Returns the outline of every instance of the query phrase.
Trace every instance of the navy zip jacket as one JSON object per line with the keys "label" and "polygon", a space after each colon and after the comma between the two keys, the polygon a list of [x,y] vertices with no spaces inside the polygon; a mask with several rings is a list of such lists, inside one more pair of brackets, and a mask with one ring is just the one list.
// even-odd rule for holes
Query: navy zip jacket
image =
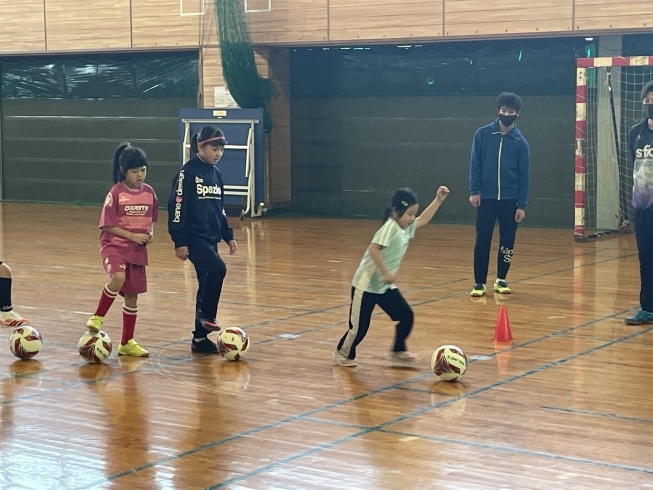
{"label": "navy zip jacket", "polygon": [[482,199],[516,199],[518,208],[523,209],[527,206],[528,201],[530,170],[530,150],[527,142],[516,126],[506,134],[502,135],[499,126],[499,119],[492,123],[477,130],[474,137],[471,154],[470,173],[469,183],[470,187],[470,195],[480,195]]}
{"label": "navy zip jacket", "polygon": [[233,239],[233,232],[227,222],[223,200],[224,186],[221,174],[217,166],[205,163],[196,156],[187,162],[180,170],[173,180],[171,193],[168,205],[168,229],[176,248],[187,246],[189,238],[198,238],[214,244],[222,240],[228,242]]}

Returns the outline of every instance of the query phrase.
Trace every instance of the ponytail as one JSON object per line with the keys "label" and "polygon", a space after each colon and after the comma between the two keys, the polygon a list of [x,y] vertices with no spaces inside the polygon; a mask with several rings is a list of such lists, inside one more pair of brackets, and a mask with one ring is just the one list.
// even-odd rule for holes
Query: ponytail
{"label": "ponytail", "polygon": [[125,178],[124,173],[121,172],[120,165],[120,158],[126,148],[129,147],[129,143],[125,143],[120,145],[116,151],[115,151],[113,159],[112,174],[114,184],[123,181]]}
{"label": "ponytail", "polygon": [[383,216],[383,223],[384,223],[388,220],[391,215],[392,211],[392,207],[390,204],[385,210]]}
{"label": "ponytail", "polygon": [[140,149],[132,146],[128,143],[124,143],[119,146],[114,155],[112,167],[112,175],[114,184],[124,181],[126,177],[125,174],[128,170],[134,168],[147,167],[147,161],[145,153]]}
{"label": "ponytail", "polygon": [[192,135],[191,140],[191,155],[194,156],[198,153],[198,139],[199,135],[200,134],[196,133]]}

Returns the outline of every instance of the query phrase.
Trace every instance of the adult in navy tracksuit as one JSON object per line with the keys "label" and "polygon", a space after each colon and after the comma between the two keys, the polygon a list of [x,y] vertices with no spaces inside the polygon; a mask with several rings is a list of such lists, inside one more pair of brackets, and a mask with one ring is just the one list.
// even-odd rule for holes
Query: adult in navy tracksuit
{"label": "adult in navy tracksuit", "polygon": [[499,249],[497,265],[497,277],[494,283],[494,291],[507,295],[511,292],[505,280],[511,263],[517,226],[525,217],[525,209],[528,200],[530,165],[530,153],[528,143],[516,127],[515,121],[521,111],[522,101],[516,94],[503,92],[497,99],[498,118],[492,123],[477,130],[472,144],[470,171],[470,204],[477,208],[476,227],[476,242],[474,252],[474,266],[475,284],[470,296],[484,296],[493,231],[497,219],[499,223]]}
{"label": "adult in navy tracksuit", "polygon": [[206,337],[210,332],[220,330],[216,322],[218,304],[226,272],[226,266],[218,253],[217,244],[222,238],[229,246],[231,256],[237,249],[232,230],[228,224],[223,202],[224,188],[222,177],[216,165],[222,156],[227,142],[221,130],[211,126],[206,126],[197,134],[192,136],[191,147],[194,157],[186,163],[174,178],[168,206],[169,219],[168,228],[175,245],[176,256],[182,260],[189,259],[195,267],[199,285],[196,304],[195,329],[191,346],[194,352],[217,353],[217,345]]}
{"label": "adult in navy tracksuit", "polygon": [[634,181],[632,203],[635,210],[635,233],[640,265],[640,309],[632,316],[625,319],[626,324],[636,325],[653,323],[653,81],[649,81],[643,88],[641,94],[645,118],[630,129],[628,141],[629,145],[630,157],[633,167],[633,177]]}

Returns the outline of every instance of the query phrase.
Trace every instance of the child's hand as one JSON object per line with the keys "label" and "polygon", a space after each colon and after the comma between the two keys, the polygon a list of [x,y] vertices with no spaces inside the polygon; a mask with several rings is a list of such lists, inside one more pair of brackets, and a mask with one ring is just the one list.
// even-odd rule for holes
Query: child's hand
{"label": "child's hand", "polygon": [[395,275],[389,272],[388,272],[384,274],[383,275],[383,282],[386,284],[390,284],[390,285],[395,283]]}
{"label": "child's hand", "polygon": [[147,244],[149,239],[149,235],[148,234],[140,233],[131,233],[129,239],[130,237],[130,240],[140,245],[145,245]]}
{"label": "child's hand", "polygon": [[152,243],[153,239],[153,234],[151,231],[148,235],[148,237],[147,244],[148,244]]}
{"label": "child's hand", "polygon": [[181,260],[185,260],[184,261],[188,259],[188,247],[186,246],[181,246],[183,247],[176,248],[175,251],[176,256]]}
{"label": "child's hand", "polygon": [[450,191],[449,190],[446,186],[440,186],[437,192],[436,197],[440,202],[444,201],[447,197]]}
{"label": "child's hand", "polygon": [[229,248],[229,255],[234,255],[237,251],[237,244],[235,240],[232,240],[228,242]]}

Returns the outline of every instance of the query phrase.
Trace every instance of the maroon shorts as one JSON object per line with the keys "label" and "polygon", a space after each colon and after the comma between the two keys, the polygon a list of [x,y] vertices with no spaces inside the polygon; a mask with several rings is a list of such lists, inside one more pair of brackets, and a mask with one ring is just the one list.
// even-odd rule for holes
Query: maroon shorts
{"label": "maroon shorts", "polygon": [[103,265],[110,278],[114,273],[121,272],[125,272],[125,281],[120,292],[121,295],[134,295],[147,292],[147,279],[145,266],[127,263],[117,255],[108,255],[103,257]]}

